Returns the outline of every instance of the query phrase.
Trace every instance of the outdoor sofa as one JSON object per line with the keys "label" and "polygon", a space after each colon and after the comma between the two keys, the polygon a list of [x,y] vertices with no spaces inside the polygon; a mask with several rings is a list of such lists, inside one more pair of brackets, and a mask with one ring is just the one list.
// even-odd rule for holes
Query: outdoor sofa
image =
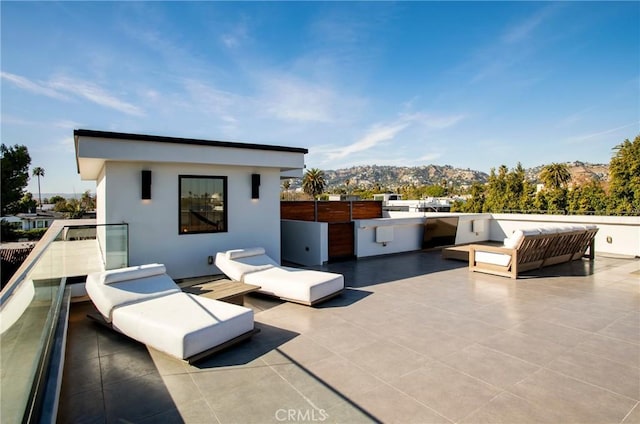
{"label": "outdoor sofa", "polygon": [[264,249],[260,247],[237,249],[216,253],[215,265],[232,280],[260,286],[258,292],[280,298],[284,300],[309,305],[315,305],[341,293],[344,289],[344,278],[342,274],[280,266],[266,254]]}
{"label": "outdoor sofa", "polygon": [[177,358],[193,363],[215,352],[251,336],[255,332],[253,312],[251,309],[183,292],[167,274],[163,264],[150,264],[95,273],[87,276],[86,289],[89,296],[101,315],[94,314],[90,317],[138,341]]}
{"label": "outdoor sofa", "polygon": [[509,277],[514,279],[518,278],[519,273],[551,265],[563,263],[582,258],[587,252],[590,260],[594,260],[594,239],[598,229],[595,225],[518,230],[514,231],[504,242],[503,246],[495,246],[476,244],[469,245],[469,271],[480,272]]}

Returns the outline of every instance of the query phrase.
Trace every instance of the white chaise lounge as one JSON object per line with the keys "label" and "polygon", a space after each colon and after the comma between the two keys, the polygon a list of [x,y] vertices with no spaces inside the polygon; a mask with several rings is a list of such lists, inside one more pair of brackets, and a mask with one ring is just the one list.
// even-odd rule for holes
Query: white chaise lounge
{"label": "white chaise lounge", "polygon": [[226,275],[233,280],[260,286],[259,292],[286,300],[311,306],[317,304],[341,293],[344,289],[344,278],[341,274],[279,266],[273,259],[266,255],[264,248],[256,247],[255,248],[239,249],[216,253],[215,265]]}
{"label": "white chaise lounge", "polygon": [[182,292],[172,279],[166,273],[165,266],[158,263],[89,274],[86,281],[86,290],[101,316],[91,315],[89,316],[132,338],[165,353],[192,363],[233,344],[249,337],[255,333],[253,311],[244,307]]}

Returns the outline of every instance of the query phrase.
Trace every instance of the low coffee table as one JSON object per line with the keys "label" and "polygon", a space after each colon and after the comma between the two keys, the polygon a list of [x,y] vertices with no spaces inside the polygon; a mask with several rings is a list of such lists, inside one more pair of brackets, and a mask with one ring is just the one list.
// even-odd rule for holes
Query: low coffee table
{"label": "low coffee table", "polygon": [[256,291],[260,289],[260,286],[252,285],[226,279],[220,279],[191,286],[181,289],[185,292],[203,296],[209,298],[239,305],[244,305],[244,295]]}

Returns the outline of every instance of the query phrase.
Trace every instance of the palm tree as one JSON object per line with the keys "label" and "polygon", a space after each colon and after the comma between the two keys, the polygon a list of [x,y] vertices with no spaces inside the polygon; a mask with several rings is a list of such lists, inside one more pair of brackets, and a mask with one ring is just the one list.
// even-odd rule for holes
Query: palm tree
{"label": "palm tree", "polygon": [[38,180],[39,203],[41,209],[42,207],[41,191],[40,184],[40,177],[44,177],[45,176],[45,172],[44,168],[39,167],[35,167],[32,171],[33,176],[36,176]]}
{"label": "palm tree", "polygon": [[291,184],[291,180],[288,179],[283,182],[282,186],[284,190],[283,197],[283,199],[288,200],[289,200],[289,191]]}
{"label": "palm tree", "polygon": [[96,206],[95,198],[91,196],[90,190],[86,190],[82,195],[80,201],[82,206],[85,210],[90,211],[95,210]]}
{"label": "palm tree", "polygon": [[317,168],[312,168],[306,172],[303,178],[302,186],[304,192],[316,198],[321,195],[324,191],[326,184],[324,177],[324,172]]}
{"label": "palm tree", "polygon": [[552,163],[552,164],[544,166],[540,174],[540,178],[547,188],[551,189],[559,189],[565,187],[571,180],[571,174],[567,165],[559,163]]}

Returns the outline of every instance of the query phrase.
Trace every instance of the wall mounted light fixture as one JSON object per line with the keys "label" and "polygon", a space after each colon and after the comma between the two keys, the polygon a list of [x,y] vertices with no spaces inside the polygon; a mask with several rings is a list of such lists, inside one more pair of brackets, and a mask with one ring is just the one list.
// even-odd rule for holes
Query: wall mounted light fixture
{"label": "wall mounted light fixture", "polygon": [[260,176],[260,175],[261,174],[252,174],[251,177],[251,198],[254,199],[259,199]]}
{"label": "wall mounted light fixture", "polygon": [[149,170],[142,170],[141,173],[141,199],[151,199],[151,171]]}

